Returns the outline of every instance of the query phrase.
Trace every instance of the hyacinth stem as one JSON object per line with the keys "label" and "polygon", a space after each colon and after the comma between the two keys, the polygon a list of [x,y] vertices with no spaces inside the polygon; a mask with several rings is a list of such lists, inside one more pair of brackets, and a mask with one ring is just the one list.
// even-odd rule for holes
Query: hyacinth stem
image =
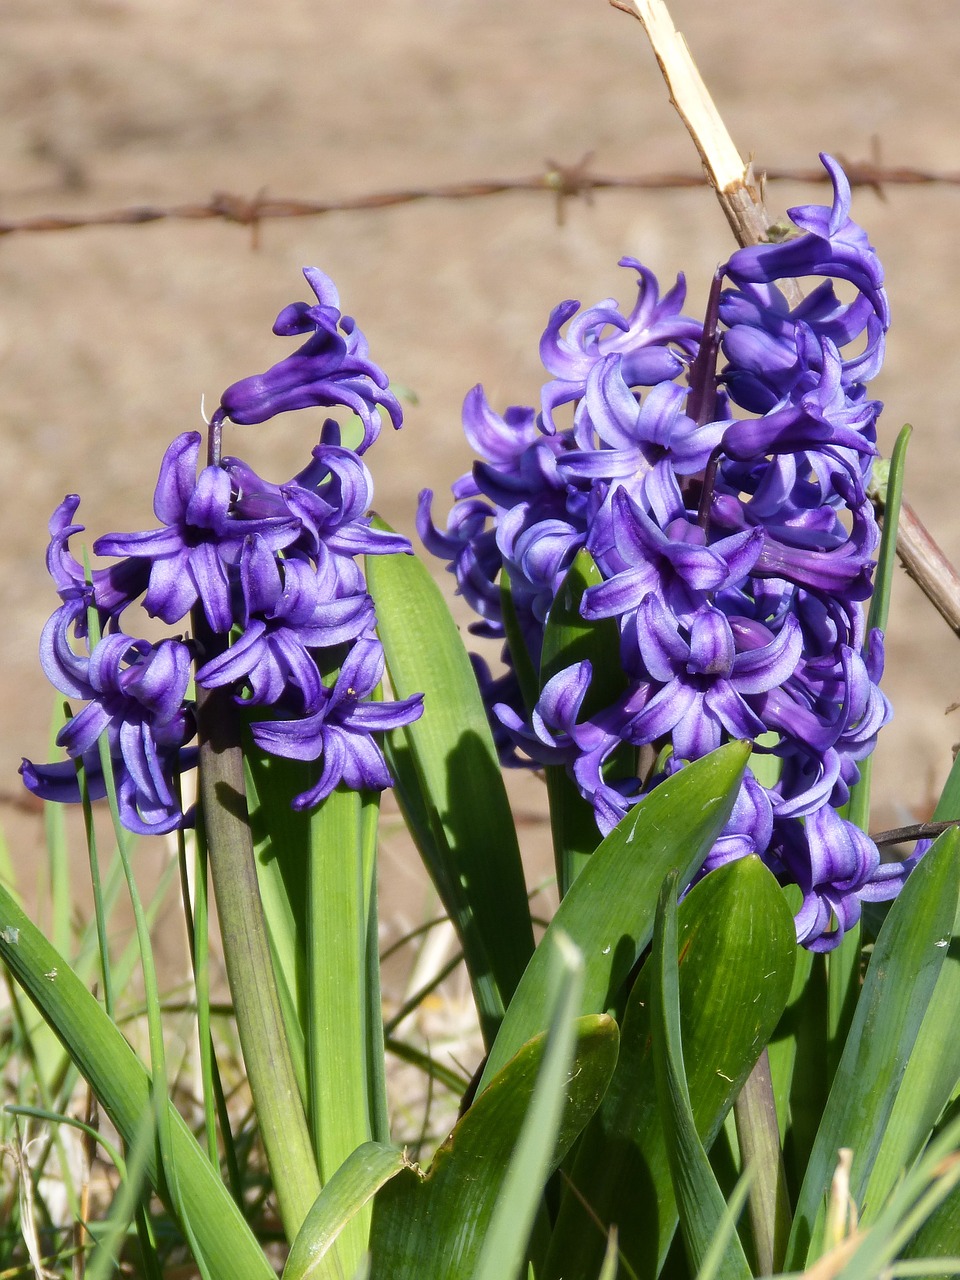
{"label": "hyacinth stem", "polygon": [[748,1212],[754,1244],[757,1275],[777,1274],[782,1268],[791,1227],[791,1218],[768,1055],[765,1047],[733,1106],[742,1167],[754,1171],[748,1199]]}
{"label": "hyacinth stem", "polygon": [[285,1234],[291,1243],[320,1191],[320,1182],[286,1036],[266,930],[247,809],[238,710],[228,689],[198,690],[197,708],[200,745],[200,800],[229,985],[244,1060]]}
{"label": "hyacinth stem", "polygon": [[716,406],[716,369],[719,350],[719,308],[724,272],[720,267],[714,274],[708,298],[703,328],[704,338],[690,371],[690,394],[686,412],[700,427],[713,419]]}

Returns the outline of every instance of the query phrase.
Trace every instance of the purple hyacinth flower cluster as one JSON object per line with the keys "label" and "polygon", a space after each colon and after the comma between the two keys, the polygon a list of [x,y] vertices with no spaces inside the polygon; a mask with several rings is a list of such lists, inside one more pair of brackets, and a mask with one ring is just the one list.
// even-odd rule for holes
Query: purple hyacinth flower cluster
{"label": "purple hyacinth flower cluster", "polygon": [[[178,435],[164,454],[154,497],[158,529],[100,537],[92,550],[114,562],[87,573],[69,549],[80,498],[69,495],[51,517],[47,565],[61,602],[42,632],[40,662],[58,690],[87,704],[70,718],[57,739],[70,758],[47,766],[24,761],[21,771],[26,787],[44,799],[79,801],[77,763],[82,761],[91,797],[106,793],[98,744],[106,734],[122,821],[133,832],[155,835],[185,824],[176,778],[197,759],[195,707],[187,695],[192,677],[201,689],[231,688],[237,701],[256,710],[250,732],[258,745],[272,755],[319,762],[317,782],[293,802],[301,808],[316,806],[341,783],[353,789],[382,789],[392,782],[374,734],[410,723],[422,713],[422,696],[394,702],[370,701],[384,673],[383,652],[375,633],[376,616],[357,556],[411,551],[407,539],[371,527],[372,480],[361,455],[378,436],[383,409],[397,427],[402,415],[384,374],[370,361],[366,341],[352,318],[341,315],[334,283],[316,269],[304,273],[317,296],[317,306],[297,302],[279,314],[276,334],[310,334],[303,346],[262,375],[242,380],[226,389],[209,429],[218,442],[225,422],[260,423],[283,411],[315,405],[346,407],[363,422],[363,440],[356,451],[343,446],[337,421],[327,419],[309,464],[286,484],[270,484],[237,458],[219,457],[217,444],[201,466],[199,432]],[[124,633],[122,615],[133,603],[170,626],[192,618],[194,634],[149,643]]]}
{"label": "purple hyacinth flower cluster", "polygon": [[[477,386],[465,399],[464,430],[481,460],[452,487],[456,501],[444,530],[432,524],[430,491],[421,495],[418,529],[427,548],[446,561],[487,636],[506,636],[500,583],[506,577],[527,663],[539,669],[545,622],[575,556],[589,551],[603,579],[584,593],[581,612],[586,619],[616,619],[624,679],[621,695],[596,710],[590,661],[576,663],[547,680],[534,707],[523,705],[515,655],[505,646],[506,672],[495,680],[478,660],[481,684],[506,759],[521,748],[533,763],[565,765],[605,833],[660,780],[731,739],[752,739],[759,763],[746,774],[731,819],[702,868],[757,853],[782,881],[802,889],[797,938],[810,949],[830,950],[859,917],[862,902],[895,896],[912,862],[882,865],[874,842],[838,814],[891,711],[878,685],[883,665],[882,636],[865,634],[862,602],[869,596],[878,531],[867,491],[881,406],[865,388],[880,367],[889,317],[880,263],[864,232],[849,216],[850,188],[837,162],[823,156],[834,190],[832,205],[793,208],[794,239],[740,250],[717,272],[704,323],[684,315],[684,278],[662,297],[653,274],[631,258],[620,263],[637,275],[638,302],[627,316],[610,299],[583,311],[572,301],[554,309],[539,348],[548,375],[539,410],[514,406],[499,416]],[[813,290],[792,307],[778,284],[813,277]]]}

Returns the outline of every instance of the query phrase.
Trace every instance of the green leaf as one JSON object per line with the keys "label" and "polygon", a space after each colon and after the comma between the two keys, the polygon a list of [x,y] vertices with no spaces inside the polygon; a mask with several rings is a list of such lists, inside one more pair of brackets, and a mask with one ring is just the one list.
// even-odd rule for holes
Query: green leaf
{"label": "green leaf", "polygon": [[530,712],[536,704],[539,694],[539,681],[538,674],[525,643],[513,599],[512,583],[505,569],[501,574],[500,590],[501,598],[501,608],[506,639],[512,663],[526,708]]}
{"label": "green leaf", "polygon": [[[631,810],[597,849],[557,910],[543,941],[554,931],[563,931],[583,953],[585,967],[582,1012],[601,1012],[613,1007],[621,986],[651,939],[657,889],[668,870],[678,868],[681,884],[686,885],[701,865],[730,815],[750,749],[748,743],[730,743],[665,780]],[[524,1043],[544,1030],[545,999],[548,988],[549,948],[540,943],[504,1019],[479,1085],[481,1091]]]}
{"label": "green leaf", "polygon": [[863,1193],[861,1220],[865,1226],[873,1222],[896,1185],[916,1160],[960,1082],[960,1037],[956,1033],[956,1019],[960,1004],[960,916],[958,912],[940,973],[903,1075],[902,1081],[885,1126],[880,1146]]}
{"label": "green leaf", "polygon": [[490,1043],[532,953],[533,935],[517,838],[490,730],[470,661],[455,624],[436,584],[415,555],[368,556],[366,567],[368,585],[374,600],[391,684],[398,699],[424,692],[424,711],[421,719],[392,736],[390,761],[398,776],[398,798],[408,816],[422,855],[461,940],[485,1035]]}
{"label": "green leaf", "polygon": [[653,966],[651,986],[651,1030],[657,1091],[682,1232],[691,1271],[698,1271],[708,1263],[718,1280],[750,1280],[751,1272],[738,1237],[730,1234],[719,1260],[714,1242],[722,1235],[727,1214],[726,1203],[696,1129],[685,1073],[681,1037],[677,951],[677,877],[674,871],[665,879],[658,906],[651,959]]}
{"label": "green leaf", "polygon": [[946,782],[932,817],[932,821],[946,821],[960,819],[960,751],[954,759]]}
{"label": "green leaf", "polygon": [[282,1280],[347,1280],[339,1257],[330,1251],[348,1224],[354,1221],[380,1188],[403,1169],[411,1167],[403,1151],[379,1142],[368,1142],[357,1148],[327,1182],[308,1214],[293,1244],[282,1274]]}
{"label": "green leaf", "polygon": [[[872,595],[867,620],[867,640],[865,648],[869,652],[869,636],[874,627],[882,630],[886,627],[897,562],[896,549],[907,447],[912,431],[908,423],[900,431],[889,464],[884,492],[882,531]],[[872,760],[872,754],[860,763],[860,778],[851,790],[851,795],[846,810],[846,817],[863,830],[869,830]],[[832,986],[837,981],[831,977]]]}
{"label": "green leaf", "polygon": [[568,571],[553,602],[545,628],[540,668],[540,686],[572,664],[585,660],[590,660],[594,668],[590,689],[584,701],[585,714],[591,714],[608,706],[622,694],[627,684],[620,660],[620,642],[619,629],[613,617],[590,622],[580,615],[580,606],[584,593],[590,587],[602,583],[603,577],[589,553],[581,549]]}
{"label": "green leaf", "polygon": [[[551,607],[544,632],[540,671],[540,688],[565,668],[585,660],[590,661],[592,668],[591,683],[583,704],[582,716],[587,717],[608,707],[625,692],[627,682],[620,658],[619,628],[614,618],[586,621],[579,613],[585,590],[604,581],[590,554],[581,549],[568,571]],[[601,841],[592,806],[581,795],[564,766],[551,766],[546,769],[553,841],[561,899]]]}
{"label": "green leaf", "polygon": [[310,814],[292,809],[292,799],[316,781],[309,763],[270,756],[256,748],[248,734],[244,735],[243,749],[251,828],[262,902],[286,1034],[304,1108],[308,1099],[306,1057],[306,993],[307,881],[310,845]]}
{"label": "green leaf", "polygon": [[[375,1059],[384,1055],[380,1008],[371,1009],[366,987],[370,977],[368,913],[374,903],[376,866],[374,850],[364,850],[365,809],[378,809],[378,799],[339,787],[312,813],[308,881],[307,1064],[309,1099],[308,1117],[322,1185],[355,1150],[379,1135],[377,1114],[386,1101],[378,1096],[380,1080],[369,1071]],[[335,1248],[347,1277],[354,1273],[367,1246],[370,1211],[361,1209],[339,1238]]]}
{"label": "green leaf", "polygon": [[554,937],[554,985],[549,1028],[543,1061],[516,1146],[507,1167],[474,1273],[476,1280],[502,1280],[503,1276],[519,1273],[557,1144],[576,1041],[575,1011],[579,1003],[582,983],[582,956],[562,934]]}
{"label": "green leaf", "polygon": [[[797,948],[792,916],[783,893],[770,873],[756,858],[745,858],[719,868],[690,890],[678,910],[681,1029],[691,1103],[698,1134],[709,1150],[735,1097],[780,1018],[788,997]],[[545,1269],[546,1277],[593,1276],[601,1260],[607,1224],[618,1224],[621,1254],[637,1276],[654,1278],[662,1266],[675,1231],[677,1212],[656,1088],[651,1039],[651,964],[647,961],[630,995],[623,1023],[617,1069],[600,1109],[584,1133],[570,1175],[572,1188],[564,1194]]]}
{"label": "green leaf", "polygon": [[[473,1105],[440,1148],[426,1176],[405,1169],[376,1195],[371,1233],[372,1280],[421,1280],[425,1277],[473,1276],[524,1121],[531,1104],[544,1058],[547,1036],[541,1035],[522,1047]],[[544,1176],[555,1169],[601,1101],[616,1063],[619,1036],[614,1020],[602,1015],[577,1019],[573,1063],[566,1082],[566,1098],[557,1136]]]}
{"label": "green leaf", "polygon": [[889,912],[874,947],[857,1008],[820,1125],[798,1201],[786,1266],[801,1267],[819,1254],[823,1235],[825,1195],[832,1179],[838,1147],[850,1147],[854,1152],[849,1194],[859,1205],[882,1147],[910,1057],[915,1049],[925,1016],[945,962],[960,898],[960,832],[948,831],[915,868]]}
{"label": "green leaf", "polygon": [[[0,886],[0,956],[52,1026],[91,1087],[126,1144],[131,1147],[136,1143],[144,1114],[152,1109],[149,1075],[114,1024],[61,957],[20,910],[8,893]],[[232,1198],[179,1114],[168,1104],[171,1145],[179,1196],[191,1213],[192,1227],[209,1275],[216,1280],[273,1280],[274,1272]],[[169,1210],[173,1212],[166,1171],[159,1166],[155,1146],[146,1155],[145,1174]]]}
{"label": "green leaf", "polygon": [[874,578],[874,583],[867,623],[868,630],[878,627],[882,630],[886,627],[896,568],[896,543],[903,492],[903,486],[907,447],[912,433],[911,424],[905,424],[899,433],[890,460],[883,504],[883,527]]}

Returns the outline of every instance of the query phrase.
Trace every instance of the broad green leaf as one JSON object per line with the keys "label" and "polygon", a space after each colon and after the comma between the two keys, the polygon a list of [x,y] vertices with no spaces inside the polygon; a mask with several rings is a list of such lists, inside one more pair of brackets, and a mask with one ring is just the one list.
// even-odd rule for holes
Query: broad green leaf
{"label": "broad green leaf", "polygon": [[411,1167],[402,1150],[377,1142],[368,1142],[357,1148],[327,1182],[307,1216],[293,1244],[282,1274],[282,1280],[344,1280],[344,1270],[339,1258],[331,1255],[331,1250],[347,1225],[355,1220],[379,1189],[402,1169]]}
{"label": "broad green leaf", "polygon": [[[405,1169],[376,1195],[371,1233],[372,1280],[421,1280],[425,1277],[472,1277],[527,1113],[530,1108],[545,1053],[546,1034],[526,1043],[470,1108],[436,1154],[427,1176]],[[566,1082],[565,1103],[555,1144],[544,1176],[557,1166],[598,1105],[608,1085],[616,1060],[619,1035],[613,1019],[600,1015],[577,1019],[573,1064]]]}
{"label": "broad green leaf", "polygon": [[[678,868],[682,886],[687,884],[701,865],[731,813],[749,750],[749,743],[730,743],[667,779],[631,810],[596,850],[560,905],[543,941],[554,931],[564,932],[583,953],[585,967],[582,1012],[598,1013],[613,1007],[621,986],[651,939],[657,890],[668,870]],[[509,1007],[480,1082],[481,1091],[526,1041],[543,1031],[550,950],[541,942]]]}
{"label": "broad green leaf", "polygon": [[398,770],[398,799],[408,814],[424,860],[460,937],[486,1037],[491,1040],[533,951],[533,934],[517,838],[490,730],[469,657],[440,591],[421,562],[413,555],[368,556],[366,567],[368,585],[374,600],[391,684],[398,699],[424,692],[423,717],[393,736],[405,745],[389,757]]}
{"label": "broad green leaf", "polygon": [[502,1276],[519,1274],[558,1140],[576,1041],[575,1011],[579,1003],[582,980],[582,956],[562,935],[555,935],[554,988],[550,1002],[550,1021],[543,1061],[514,1152],[505,1173],[474,1273],[476,1280],[502,1280]]}
{"label": "broad green leaf", "polygon": [[730,1235],[719,1259],[715,1243],[724,1231],[727,1206],[696,1128],[685,1074],[680,1021],[676,891],[677,875],[672,871],[664,883],[658,906],[651,958],[651,1038],[658,1097],[682,1233],[691,1270],[695,1272],[709,1262],[716,1280],[751,1280],[751,1273],[738,1236]]}
{"label": "broad green leaf", "polygon": [[787,1267],[798,1267],[818,1255],[822,1241],[825,1193],[831,1182],[838,1147],[850,1147],[854,1153],[849,1192],[859,1206],[877,1158],[929,1005],[946,960],[960,898],[960,833],[947,831],[915,868],[888,914],[874,948],[847,1042],[831,1089],[800,1194],[787,1259]]}
{"label": "broad green leaf", "polygon": [[[746,1077],[779,1020],[788,997],[797,948],[793,919],[781,888],[757,858],[745,858],[718,868],[691,890],[678,909],[681,1032],[692,1108],[698,1134],[708,1151]],[[572,1187],[563,1198],[545,1270],[546,1277],[594,1275],[600,1264],[608,1225],[617,1225],[621,1252],[638,1277],[655,1277],[661,1268],[675,1231],[677,1212],[657,1094],[652,1053],[650,1010],[651,965],[647,961],[630,995],[623,1023],[617,1069],[601,1106],[583,1135],[570,1175]]]}
{"label": "broad green leaf", "polygon": [[[127,1146],[134,1146],[144,1114],[152,1109],[149,1075],[114,1024],[60,956],[0,886],[0,956],[43,1013],[86,1078]],[[179,1196],[190,1209],[193,1230],[210,1276],[217,1280],[273,1280],[274,1271],[222,1182],[172,1104],[167,1108]],[[158,1165],[155,1147],[147,1155],[145,1171],[151,1184],[172,1212],[167,1173]]]}
{"label": "broad green leaf", "polygon": [[[625,692],[627,682],[620,658],[619,628],[614,618],[590,621],[581,618],[580,606],[585,590],[604,581],[590,554],[581,549],[568,571],[551,607],[544,632],[540,669],[540,688],[565,668],[585,660],[591,661],[592,678],[580,715],[585,718],[606,708]],[[563,766],[549,766],[546,771],[552,832],[560,893],[563,897],[601,840],[592,806],[582,796]],[[623,750],[635,756],[631,747]]]}
{"label": "broad green leaf", "polygon": [[[308,1117],[322,1183],[329,1179],[355,1149],[376,1138],[384,1138],[377,1115],[387,1104],[378,1094],[379,1078],[368,1078],[373,1061],[384,1056],[381,1010],[371,1008],[366,987],[370,977],[368,913],[374,900],[376,868],[374,850],[364,850],[364,808],[378,809],[378,800],[338,787],[312,815],[308,870],[307,971],[307,1037]],[[353,1275],[366,1248],[370,1211],[362,1208],[340,1235],[335,1248],[347,1276]]]}
{"label": "broad green leaf", "polygon": [[[315,782],[316,772],[309,764],[266,756],[247,738],[244,745],[259,879],[284,1016],[322,1184],[356,1148],[370,1140],[387,1138],[386,1105],[382,1082],[383,1040],[380,1020],[375,892],[377,796],[364,796],[340,787],[313,811],[294,810],[291,800]],[[365,1247],[370,1212],[351,1224],[335,1245],[347,1275],[352,1275]]]}
{"label": "broad green leaf", "polygon": [[244,741],[244,760],[252,834],[262,901],[287,1033],[303,1102],[307,1106],[306,1037],[306,993],[307,881],[310,845],[310,814],[291,808],[294,797],[315,783],[316,775],[309,762],[280,759],[258,750],[247,735]]}

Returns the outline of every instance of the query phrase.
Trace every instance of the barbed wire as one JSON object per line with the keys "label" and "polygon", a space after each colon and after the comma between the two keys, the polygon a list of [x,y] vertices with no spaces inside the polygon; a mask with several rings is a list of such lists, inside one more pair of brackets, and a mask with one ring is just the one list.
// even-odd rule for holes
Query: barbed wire
{"label": "barbed wire", "polygon": [[[263,190],[251,197],[219,191],[206,201],[166,205],[140,205],[88,213],[35,215],[16,219],[0,219],[0,236],[120,225],[135,226],[164,220],[197,221],[216,219],[252,228],[255,244],[261,223],[268,220],[313,217],[342,212],[369,211],[428,201],[462,201],[514,192],[543,192],[556,199],[558,221],[563,222],[566,200],[581,198],[589,203],[594,192],[617,190],[672,190],[706,186],[705,174],[666,172],[629,176],[600,175],[590,171],[590,153],[571,165],[547,161],[545,171],[531,176],[418,186],[321,201],[272,197]],[[871,187],[883,199],[887,186],[943,185],[960,186],[960,171],[935,171],[906,166],[890,166],[875,160],[842,162],[852,187]],[[828,180],[823,168],[768,168],[756,170],[761,183],[825,184]]]}

